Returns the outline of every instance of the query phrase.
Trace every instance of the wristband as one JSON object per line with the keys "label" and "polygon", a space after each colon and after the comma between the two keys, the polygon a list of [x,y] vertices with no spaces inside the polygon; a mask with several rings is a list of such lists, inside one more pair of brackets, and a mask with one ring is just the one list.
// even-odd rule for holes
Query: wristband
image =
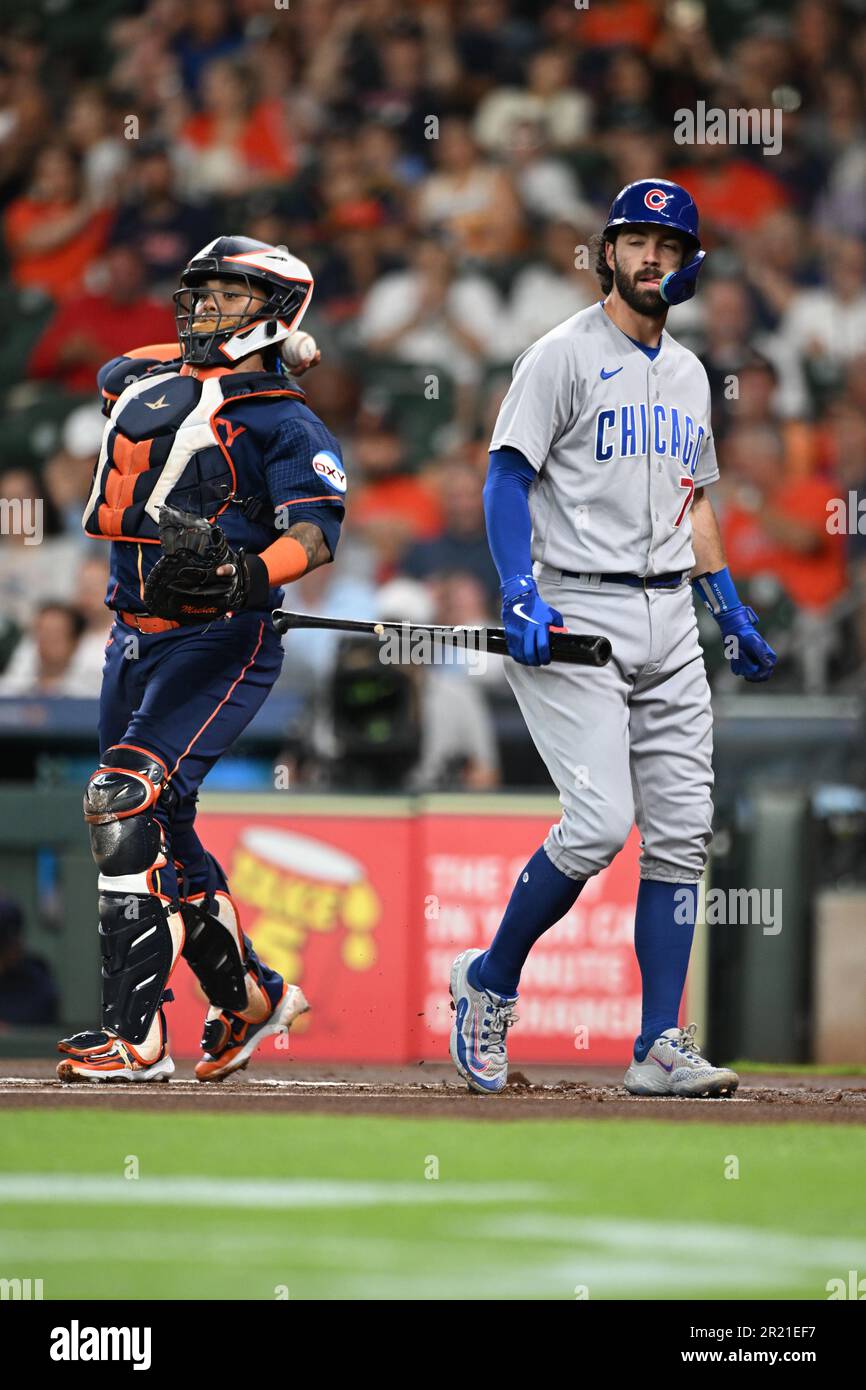
{"label": "wristband", "polygon": [[522,593],[529,593],[536,588],[534,576],[530,574],[516,575],[504,582],[501,586],[501,590],[504,602],[510,603]]}
{"label": "wristband", "polygon": [[259,555],[247,554],[242,557],[241,561],[246,567],[248,578],[248,589],[243,607],[247,609],[260,609],[268,606],[268,595],[271,587],[268,574],[267,566]]}
{"label": "wristband", "polygon": [[729,569],[726,567],[718,571],[706,573],[695,578],[692,582],[693,587],[710,614],[717,620],[734,608],[742,606],[742,602],[738,595]]}
{"label": "wristband", "polygon": [[265,549],[260,556],[266,568],[270,587],[275,587],[291,582],[305,573],[308,568],[308,559],[306,551],[297,539],[291,536],[283,536]]}

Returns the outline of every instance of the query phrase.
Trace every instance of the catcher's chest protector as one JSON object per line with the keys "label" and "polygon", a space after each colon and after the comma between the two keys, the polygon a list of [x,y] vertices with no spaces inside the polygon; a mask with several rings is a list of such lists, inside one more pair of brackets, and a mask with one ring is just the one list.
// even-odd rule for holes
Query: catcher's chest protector
{"label": "catcher's chest protector", "polygon": [[[103,442],[84,519],[86,533],[104,538],[159,544],[158,515],[163,502],[211,520],[224,511],[232,497],[246,492],[251,471],[260,474],[261,455],[273,404],[290,399],[303,400],[303,393],[286,387],[283,378],[263,373],[196,378],[172,372],[145,376],[127,387],[114,405]],[[248,422],[261,419],[261,430]],[[240,409],[246,423],[237,423]]]}

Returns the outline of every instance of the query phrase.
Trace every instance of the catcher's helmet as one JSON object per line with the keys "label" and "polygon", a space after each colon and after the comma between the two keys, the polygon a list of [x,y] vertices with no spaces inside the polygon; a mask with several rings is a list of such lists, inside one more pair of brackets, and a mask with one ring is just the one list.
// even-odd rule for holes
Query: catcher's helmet
{"label": "catcher's helmet", "polygon": [[[276,346],[298,328],[313,293],[313,277],[308,265],[281,248],[241,236],[223,236],[209,243],[191,259],[180,278],[180,287],[174,294],[178,338],[184,362],[197,365],[231,365],[254,353]],[[257,302],[237,314],[196,312],[202,284],[212,278],[237,280]]]}
{"label": "catcher's helmet", "polygon": [[700,247],[698,210],[691,196],[683,187],[669,180],[637,180],[624,187],[613,200],[602,236],[603,240],[612,238],[611,234],[629,224],[658,224],[681,234],[685,238],[686,248],[683,268],[665,276],[661,283],[659,293],[668,304],[680,303],[694,295],[697,275],[705,255]]}

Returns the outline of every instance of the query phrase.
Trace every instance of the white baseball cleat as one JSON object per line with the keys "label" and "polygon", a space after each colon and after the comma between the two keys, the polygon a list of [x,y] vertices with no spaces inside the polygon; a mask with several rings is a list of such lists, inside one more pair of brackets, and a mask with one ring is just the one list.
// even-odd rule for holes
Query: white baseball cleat
{"label": "white baseball cleat", "polygon": [[739,1077],[731,1069],[714,1067],[700,1053],[700,1049],[695,1042],[696,1024],[691,1024],[685,1029],[669,1028],[655,1041],[642,1062],[633,1059],[624,1078],[625,1089],[634,1095],[645,1096],[671,1095],[697,1097],[716,1097],[732,1095],[738,1087]]}
{"label": "white baseball cleat", "polygon": [[135,1046],[109,1030],[101,1029],[80,1033],[60,1041],[57,1049],[66,1055],[56,1068],[58,1079],[65,1083],[92,1082],[167,1082],[176,1069],[169,1053],[167,1031],[164,1012],[159,1006],[146,1039]]}
{"label": "white baseball cleat", "polygon": [[479,947],[462,952],[453,962],[450,979],[450,993],[455,1014],[450,1037],[450,1054],[458,1072],[467,1082],[470,1088],[485,1094],[500,1092],[506,1086],[508,1069],[506,1045],[507,1031],[519,1018],[514,1009],[518,996],[501,996],[491,991],[475,989],[468,981],[468,969],[472,962],[485,953]]}
{"label": "white baseball cleat", "polygon": [[[202,1042],[203,1056],[195,1068],[196,1078],[202,1082],[220,1081],[232,1073],[246,1068],[259,1045],[268,1037],[288,1033],[294,1020],[311,1008],[300,987],[279,982],[283,989],[269,1013],[257,1023],[226,1010],[211,1009],[206,1020]],[[263,991],[268,1003],[270,997]]]}

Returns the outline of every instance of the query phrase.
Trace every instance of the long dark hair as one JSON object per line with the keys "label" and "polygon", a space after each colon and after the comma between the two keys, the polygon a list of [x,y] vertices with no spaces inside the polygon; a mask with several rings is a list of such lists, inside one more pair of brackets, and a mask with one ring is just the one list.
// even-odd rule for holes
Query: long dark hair
{"label": "long dark hair", "polygon": [[615,243],[615,234],[611,237],[605,237],[600,234],[590,243],[595,245],[596,253],[595,271],[605,297],[611,292],[614,281],[613,273],[606,261],[605,247],[607,242]]}

